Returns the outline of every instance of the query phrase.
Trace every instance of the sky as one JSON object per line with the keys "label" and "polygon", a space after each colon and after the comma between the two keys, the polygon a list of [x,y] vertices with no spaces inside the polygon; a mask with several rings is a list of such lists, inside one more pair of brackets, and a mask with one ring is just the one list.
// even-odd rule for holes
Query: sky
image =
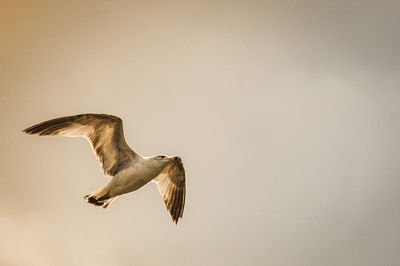
{"label": "sky", "polygon": [[[0,265],[175,265],[230,265],[308,266],[313,265],[397,265],[400,258],[400,182],[399,177],[400,51],[400,3],[396,1],[152,1],[18,1],[2,0],[0,5],[0,158],[2,173],[0,180],[0,233]],[[155,185],[150,183],[135,192],[119,197],[105,210],[85,203],[83,196],[105,185],[109,179],[103,176],[96,158],[84,139],[28,136],[21,132],[24,128],[48,119],[89,112],[113,114],[123,118],[125,138],[134,151],[144,156],[163,154],[182,156],[186,172],[186,203],[183,219],[176,225],[172,222]]]}

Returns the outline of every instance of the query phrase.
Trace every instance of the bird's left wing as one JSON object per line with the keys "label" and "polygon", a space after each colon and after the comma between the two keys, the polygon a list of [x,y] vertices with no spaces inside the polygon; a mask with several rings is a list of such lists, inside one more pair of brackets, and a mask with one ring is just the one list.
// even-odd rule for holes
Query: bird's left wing
{"label": "bird's left wing", "polygon": [[139,155],[132,151],[125,141],[123,131],[122,120],[118,117],[105,114],[82,114],[78,115],[63,117],[50,120],[32,126],[23,130],[27,134],[50,135],[58,135],[70,137],[83,137],[88,140],[96,154],[104,173],[107,175],[113,176],[123,169],[134,163]]}
{"label": "bird's left wing", "polygon": [[173,157],[169,163],[165,167],[161,172],[153,181],[157,183],[159,191],[161,195],[166,207],[170,213],[173,221],[177,223],[179,218],[182,218],[184,209],[186,188],[185,190],[185,172],[183,167],[182,160],[178,157]]}

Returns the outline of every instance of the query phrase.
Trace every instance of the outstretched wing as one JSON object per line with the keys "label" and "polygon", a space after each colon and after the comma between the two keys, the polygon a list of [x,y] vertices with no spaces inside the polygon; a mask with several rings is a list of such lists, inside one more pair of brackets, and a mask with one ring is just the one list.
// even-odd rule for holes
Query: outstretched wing
{"label": "outstretched wing", "polygon": [[81,115],[70,116],[49,120],[30,127],[22,131],[28,134],[49,135],[58,135],[72,137],[84,137],[88,140],[96,154],[104,173],[107,175],[113,176],[120,171],[128,167],[135,159],[138,155],[131,150],[125,141],[123,133],[123,129],[122,120],[115,116],[103,114],[79,114]]}
{"label": "outstretched wing", "polygon": [[185,172],[183,167],[182,160],[178,157],[173,157],[167,165],[161,172],[153,181],[157,183],[159,191],[162,197],[166,207],[170,213],[173,221],[177,223],[179,218],[182,218],[184,208],[185,200]]}

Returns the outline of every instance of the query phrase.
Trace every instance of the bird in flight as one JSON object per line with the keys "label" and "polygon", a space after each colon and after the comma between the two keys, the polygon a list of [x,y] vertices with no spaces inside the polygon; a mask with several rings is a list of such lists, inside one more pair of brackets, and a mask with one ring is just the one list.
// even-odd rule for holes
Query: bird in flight
{"label": "bird in flight", "polygon": [[179,218],[182,218],[185,200],[185,173],[181,158],[177,156],[170,157],[165,155],[159,155],[151,157],[143,157],[133,151],[127,144],[124,138],[122,120],[118,117],[112,115],[102,114],[82,114],[71,116],[63,117],[50,120],[37,124],[23,130],[26,134],[49,135],[57,135],[71,137],[83,137],[87,139],[95,153],[105,175],[111,177],[110,181],[107,185],[92,193],[85,195],[86,202],[106,208],[117,196],[137,190],[149,182],[152,181],[156,183],[166,207],[171,215],[173,222],[177,223]]}

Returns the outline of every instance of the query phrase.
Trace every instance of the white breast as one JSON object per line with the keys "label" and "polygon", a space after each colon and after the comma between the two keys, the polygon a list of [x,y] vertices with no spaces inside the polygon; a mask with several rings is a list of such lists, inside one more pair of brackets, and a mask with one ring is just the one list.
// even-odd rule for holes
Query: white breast
{"label": "white breast", "polygon": [[141,161],[143,162],[138,163],[131,167],[126,168],[120,172],[115,176],[112,179],[107,186],[110,196],[116,196],[137,190],[138,189],[146,184],[156,177],[157,171],[153,168],[148,165],[146,161]]}

